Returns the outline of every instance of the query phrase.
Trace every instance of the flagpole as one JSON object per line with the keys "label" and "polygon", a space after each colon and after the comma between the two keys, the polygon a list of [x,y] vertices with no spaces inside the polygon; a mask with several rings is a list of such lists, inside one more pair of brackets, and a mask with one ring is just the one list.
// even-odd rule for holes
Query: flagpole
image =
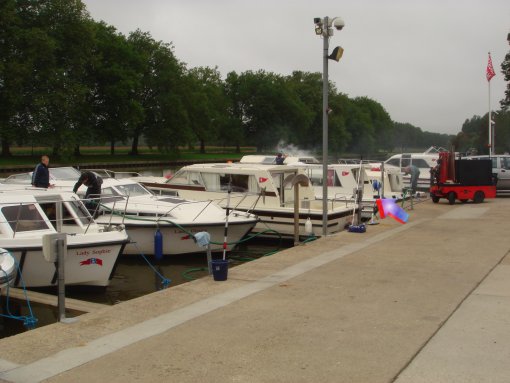
{"label": "flagpole", "polygon": [[488,83],[488,105],[489,109],[488,114],[488,138],[489,156],[493,156],[495,153],[495,138],[493,132],[492,122],[491,103],[491,96],[490,81],[495,75],[494,69],[492,63],[490,52],[488,52],[488,62],[486,72],[486,76]]}
{"label": "flagpole", "polygon": [[489,109],[488,116],[488,122],[489,148],[489,156],[491,156],[494,154],[493,147],[492,125],[491,122],[491,92],[490,81],[488,81],[488,105]]}

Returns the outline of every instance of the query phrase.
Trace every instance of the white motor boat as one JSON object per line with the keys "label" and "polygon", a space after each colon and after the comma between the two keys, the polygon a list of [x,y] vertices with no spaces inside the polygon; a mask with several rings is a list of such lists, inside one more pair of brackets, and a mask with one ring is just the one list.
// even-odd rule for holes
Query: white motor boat
{"label": "white motor boat", "polygon": [[[372,164],[367,163],[360,164],[351,163],[347,164],[329,164],[327,170],[327,191],[329,200],[336,200],[354,202],[361,194],[361,214],[362,218],[370,218],[375,211],[376,207],[376,200],[383,197],[383,190],[386,191],[385,197],[400,200],[402,196],[401,186],[402,180],[400,172],[396,174],[391,174],[385,173],[383,178],[380,171],[376,171]],[[315,195],[317,199],[323,199],[323,170],[322,165],[299,165],[304,169],[311,180],[314,186]],[[397,185],[400,184],[400,189],[398,186],[392,190],[392,185]]]}
{"label": "white motor boat", "polygon": [[[285,165],[270,165],[243,163],[218,163],[214,164],[198,164],[186,166],[177,172],[170,179],[141,177],[139,181],[157,194],[178,196],[187,199],[207,201],[217,201],[224,209],[228,205],[238,210],[252,212],[261,219],[253,231],[262,232],[270,229],[287,236],[294,236],[295,212],[295,205],[298,205],[299,227],[299,235],[306,236],[312,234],[319,236],[323,231],[323,202],[316,199],[311,183],[299,166]],[[332,201],[327,203],[326,222],[328,233],[340,232],[348,225],[356,206],[348,201]],[[229,189],[231,190],[229,202]],[[301,185],[296,189],[297,184]]]}
{"label": "white motor boat", "polygon": [[[362,218],[370,218],[374,212],[377,199],[384,197],[398,200],[402,198],[402,176],[399,169],[381,172],[379,163],[363,161],[361,166],[359,160],[343,160],[338,164],[329,164],[327,170],[327,196],[328,200],[346,201],[353,204],[356,200],[358,191],[362,191],[361,212]],[[284,164],[297,166],[303,169],[305,173],[312,182],[316,199],[323,200],[323,167],[314,157],[302,157],[286,156]],[[273,157],[258,155],[248,155],[241,158],[240,163],[266,163]]]}
{"label": "white motor boat", "polygon": [[125,230],[120,227],[108,232],[95,223],[83,204],[75,194],[46,189],[28,188],[30,190],[22,190],[17,186],[9,188],[4,186],[0,192],[0,247],[11,253],[18,263],[21,274],[17,273],[12,286],[22,286],[22,279],[26,287],[39,287],[57,285],[56,263],[46,261],[43,255],[43,236],[47,234],[67,233],[67,255],[65,259],[65,285],[108,286],[118,257],[129,240]]}
{"label": "white motor boat", "polygon": [[[154,242],[155,232],[159,229],[163,237],[163,254],[168,255],[199,252],[205,250],[197,245],[194,240],[194,234],[201,232],[209,232],[211,251],[222,251],[227,217],[225,210],[210,201],[192,201],[170,196],[156,196],[137,182],[127,179],[103,179],[103,180],[101,199],[101,204],[96,219],[96,223],[109,226],[121,224],[125,226],[132,243],[125,248],[124,254],[155,254]],[[228,215],[228,242],[227,251],[233,249],[238,242],[253,229],[258,220],[255,215],[241,211],[231,210]]]}

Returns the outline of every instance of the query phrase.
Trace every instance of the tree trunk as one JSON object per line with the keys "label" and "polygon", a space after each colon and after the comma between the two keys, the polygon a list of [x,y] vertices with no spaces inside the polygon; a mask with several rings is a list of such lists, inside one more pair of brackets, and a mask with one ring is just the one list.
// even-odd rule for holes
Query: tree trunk
{"label": "tree trunk", "polygon": [[80,149],[80,145],[78,144],[77,144],[74,149],[74,156],[78,157],[79,156],[81,155]]}
{"label": "tree trunk", "polygon": [[113,155],[115,154],[115,140],[113,139],[111,139],[110,144],[110,154]]}
{"label": "tree trunk", "polygon": [[200,139],[200,152],[201,154],[205,154],[206,153],[205,148],[205,141],[202,139]]}
{"label": "tree trunk", "polygon": [[52,156],[56,158],[59,158],[60,148],[61,147],[60,144],[55,144],[53,147]]}
{"label": "tree trunk", "polygon": [[4,138],[1,139],[2,143],[2,157],[11,157],[12,155],[11,151],[10,150],[10,144],[8,140]]}
{"label": "tree trunk", "polygon": [[134,155],[132,156],[138,155],[138,151],[139,135],[138,133],[135,133],[133,137],[132,146],[132,148],[130,152],[129,151],[129,155]]}
{"label": "tree trunk", "polygon": [[241,153],[240,145],[238,142],[236,145],[236,153]]}

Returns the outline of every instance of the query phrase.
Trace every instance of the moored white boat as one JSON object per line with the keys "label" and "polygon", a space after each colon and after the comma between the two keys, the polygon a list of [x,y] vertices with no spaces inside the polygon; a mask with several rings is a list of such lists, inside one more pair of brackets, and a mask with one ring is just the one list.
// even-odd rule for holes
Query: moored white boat
{"label": "moored white boat", "polygon": [[43,235],[59,233],[67,233],[67,255],[65,259],[65,285],[80,285],[107,286],[111,277],[118,257],[129,240],[124,229],[104,231],[95,223],[76,194],[42,190],[24,192],[20,190],[8,191],[4,188],[0,194],[0,247],[10,252],[18,262],[21,275],[17,273],[13,286],[21,286],[21,277],[27,287],[38,287],[55,285],[57,281],[56,265],[45,260],[42,249]]}
{"label": "moored white boat", "polygon": [[[214,200],[225,208],[228,202],[228,190],[231,189],[229,206],[239,210],[252,212],[261,219],[253,231],[261,232],[270,229],[278,232],[283,235],[292,236],[294,232],[294,211],[296,190],[292,180],[303,179],[308,186],[299,186],[298,208],[299,222],[299,235],[309,235],[306,230],[308,218],[312,224],[313,235],[322,235],[323,216],[322,201],[316,200],[313,188],[301,167],[291,166],[234,163],[218,164],[197,164],[184,167],[167,180],[159,178],[144,178],[139,181],[156,193],[178,196],[187,199],[207,201]],[[328,233],[333,233],[343,230],[350,220],[356,205],[343,201],[330,201],[326,212]]]}
{"label": "moored white boat", "polygon": [[[95,222],[105,225],[124,225],[133,243],[125,247],[124,254],[154,253],[154,236],[158,228],[163,236],[163,254],[167,255],[200,252],[205,251],[195,243],[193,236],[199,232],[208,232],[211,240],[211,251],[222,251],[225,228],[226,214],[222,208],[210,201],[192,201],[170,196],[156,196],[138,183],[128,179],[104,179],[101,197],[101,205]],[[228,218],[228,244],[227,251],[233,249],[236,243],[252,230],[258,220],[255,215],[240,211],[230,210]]]}
{"label": "moored white boat", "polygon": [[[346,201],[351,203],[355,202],[358,190],[362,191],[361,212],[363,218],[370,218],[376,206],[376,199],[383,197],[399,200],[402,196],[402,176],[399,169],[381,172],[381,168],[379,163],[363,161],[361,166],[359,160],[351,160],[336,164],[329,164],[327,170],[327,186],[328,200]],[[295,157],[287,156],[285,160],[285,165],[293,165],[302,168],[313,184],[314,192],[317,199],[323,200],[323,166],[312,157]],[[246,164],[253,163],[267,162],[272,157],[266,156],[247,155],[239,161]]]}

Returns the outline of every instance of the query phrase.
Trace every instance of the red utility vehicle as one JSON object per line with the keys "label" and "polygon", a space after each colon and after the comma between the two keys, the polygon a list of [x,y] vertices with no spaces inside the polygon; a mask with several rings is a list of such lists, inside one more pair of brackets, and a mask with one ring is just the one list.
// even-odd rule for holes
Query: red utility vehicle
{"label": "red utility vehicle", "polygon": [[496,184],[493,177],[492,170],[492,162],[490,159],[486,160],[479,160],[455,159],[455,155],[450,152],[440,152],[437,166],[431,170],[431,182],[430,193],[433,203],[439,202],[440,198],[446,198],[451,206],[457,199],[464,203],[471,199],[476,203],[481,203],[486,198],[496,198]]}

